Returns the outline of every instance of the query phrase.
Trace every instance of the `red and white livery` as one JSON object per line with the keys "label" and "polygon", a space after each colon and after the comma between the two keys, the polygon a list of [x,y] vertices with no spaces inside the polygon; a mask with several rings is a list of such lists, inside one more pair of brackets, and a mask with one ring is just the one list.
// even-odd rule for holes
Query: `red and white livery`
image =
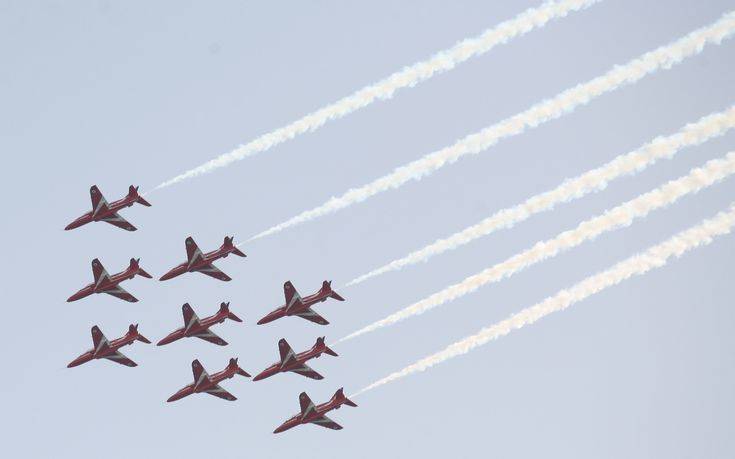
{"label": "red and white livery", "polygon": [[319,337],[311,349],[297,354],[293,350],[289,345],[285,339],[279,340],[280,361],[271,365],[259,374],[254,377],[253,381],[258,381],[283,372],[293,372],[312,379],[320,380],[324,377],[305,364],[308,360],[319,357],[323,354],[327,354],[333,356],[339,356],[325,344],[325,337]]}
{"label": "red and white livery", "polygon": [[191,236],[186,238],[185,242],[187,254],[187,261],[173,268],[160,278],[161,282],[181,275],[188,272],[198,272],[223,281],[231,281],[230,277],[215,267],[212,263],[221,258],[226,258],[230,253],[242,257],[247,256],[235,246],[233,244],[233,237],[225,237],[222,246],[216,250],[203,254]]}
{"label": "red and white livery", "polygon": [[94,282],[89,284],[67,299],[67,302],[75,301],[88,296],[92,294],[103,293],[111,295],[129,302],[137,302],[137,299],[119,285],[123,281],[131,279],[138,275],[148,278],[153,277],[139,266],[139,259],[131,259],[128,268],[121,272],[113,275],[109,275],[99,260],[95,258],[92,262],[92,267]]}
{"label": "red and white livery", "polygon": [[334,430],[340,430],[344,428],[326,416],[326,413],[332,410],[339,409],[343,404],[353,407],[357,407],[357,405],[345,396],[341,387],[328,402],[315,406],[306,393],[302,392],[299,397],[301,412],[287,420],[282,425],[275,429],[273,433],[279,433],[297,426],[310,423]]}
{"label": "red and white livery", "polygon": [[228,392],[219,385],[221,381],[232,378],[236,374],[247,377],[251,376],[237,365],[237,358],[231,358],[229,363],[225,369],[210,376],[204,369],[198,360],[192,361],[192,367],[194,382],[181,389],[169,398],[166,402],[172,402],[196,393],[206,393],[226,400],[233,401],[237,399],[235,396]]}
{"label": "red and white livery", "polygon": [[96,359],[105,359],[130,367],[135,367],[137,364],[121,353],[118,349],[124,346],[129,345],[136,341],[147,343],[151,342],[138,332],[138,325],[130,324],[128,332],[122,337],[109,342],[97,325],[92,327],[91,331],[94,348],[84,353],[67,365],[68,369]]}
{"label": "red and white livery", "polygon": [[200,319],[189,304],[185,303],[182,308],[184,323],[184,327],[178,329],[168,335],[157,343],[158,346],[162,346],[186,337],[195,337],[217,345],[224,346],[228,344],[225,340],[212,332],[209,328],[213,325],[222,323],[227,319],[242,323],[241,319],[229,310],[229,303],[222,302],[219,311],[211,316]]}
{"label": "red and white livery", "polygon": [[288,316],[297,316],[310,321],[322,325],[330,324],[327,320],[310,308],[315,304],[326,301],[329,297],[341,301],[345,299],[331,289],[331,281],[324,281],[320,290],[314,294],[302,298],[296,290],[291,282],[287,281],[284,285],[284,291],[286,304],[276,309],[258,321],[259,325],[268,323],[280,318]]}
{"label": "red and white livery", "polygon": [[65,230],[71,230],[92,222],[102,221],[118,227],[128,231],[135,231],[138,229],[118,214],[118,211],[127,207],[131,207],[135,202],[148,207],[152,205],[138,194],[138,187],[130,185],[128,194],[124,198],[108,203],[97,186],[93,185],[90,189],[90,193],[92,204],[92,210],[81,216],[65,227]]}

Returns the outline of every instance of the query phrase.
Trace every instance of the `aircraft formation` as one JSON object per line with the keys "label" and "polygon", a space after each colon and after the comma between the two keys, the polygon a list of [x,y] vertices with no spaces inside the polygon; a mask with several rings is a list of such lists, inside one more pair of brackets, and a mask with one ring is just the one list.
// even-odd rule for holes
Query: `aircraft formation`
{"label": "aircraft formation", "polygon": [[[210,328],[227,320],[242,322],[240,318],[230,310],[230,302],[222,302],[218,311],[211,315],[200,319],[189,303],[182,305],[183,325],[158,341],[156,346],[164,346],[185,338],[196,338],[220,346],[227,346],[228,342],[213,332]],[[245,254],[234,245],[232,236],[224,238],[224,243],[217,249],[204,254],[190,235],[185,241],[187,259],[161,276],[159,280],[164,281],[192,272],[198,272],[221,281],[232,281],[230,277],[212,264],[232,254],[244,258]],[[331,288],[331,281],[325,280],[319,290],[313,294],[302,297],[289,280],[284,285],[285,303],[262,318],[257,324],[262,325],[284,317],[296,316],[320,325],[328,325],[328,321],[311,308],[330,299],[346,301]],[[129,302],[138,302],[137,298],[121,287],[121,283],[139,276],[150,279],[154,277],[139,266],[140,259],[132,258],[127,268],[111,276],[96,257],[92,262],[93,281],[69,297],[68,302],[77,301],[95,294],[104,293]],[[128,195],[109,204],[96,185],[90,188],[92,210],[84,214],[65,227],[67,231],[94,222],[105,222],[128,231],[137,231],[136,227],[119,215],[119,211],[136,203],[149,207],[152,205],[138,194],[138,187],[130,185]],[[296,353],[284,338],[278,341],[280,359],[255,376],[252,381],[259,381],[283,373],[290,372],[315,380],[325,378],[305,363],[324,354],[337,357],[336,353],[326,345],[324,337],[319,337],[310,349]],[[180,389],[168,398],[166,402],[173,402],[194,394],[205,393],[229,401],[238,399],[219,384],[237,375],[247,377],[252,376],[240,367],[237,358],[230,358],[226,368],[209,375],[197,358],[192,361],[193,382]],[[133,368],[138,364],[120,352],[120,348],[131,345],[137,341],[148,344],[152,343],[138,331],[138,324],[131,324],[127,332],[120,338],[109,341],[96,324],[91,330],[93,347],[66,365],[71,368],[95,360],[104,359]],[[316,406],[304,391],[299,396],[301,411],[275,429],[273,433],[279,433],[302,424],[312,424],[335,430],[343,428],[327,417],[326,413],[344,406],[358,406],[346,397],[341,387],[328,402]]]}

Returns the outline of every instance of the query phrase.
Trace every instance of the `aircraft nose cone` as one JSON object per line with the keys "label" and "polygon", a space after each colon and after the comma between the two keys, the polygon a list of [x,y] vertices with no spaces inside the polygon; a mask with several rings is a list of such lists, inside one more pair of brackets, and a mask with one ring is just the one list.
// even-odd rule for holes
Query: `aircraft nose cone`
{"label": "aircraft nose cone", "polygon": [[259,325],[267,324],[268,323],[274,320],[274,319],[272,316],[272,314],[269,314],[264,317],[260,319],[257,323]]}
{"label": "aircraft nose cone", "polygon": [[82,354],[67,365],[67,368],[70,368],[78,366],[91,360],[92,360],[93,356],[88,352],[89,353]]}
{"label": "aircraft nose cone", "polygon": [[169,335],[160,340],[156,345],[158,346],[162,346],[170,343],[174,341],[173,337]]}
{"label": "aircraft nose cone", "polygon": [[76,293],[72,295],[65,301],[70,302],[72,302],[77,300],[81,298],[83,296],[79,293]]}
{"label": "aircraft nose cone", "polygon": [[180,392],[177,392],[177,393],[173,395],[167,399],[167,402],[173,402],[178,400],[184,397],[186,395]]}

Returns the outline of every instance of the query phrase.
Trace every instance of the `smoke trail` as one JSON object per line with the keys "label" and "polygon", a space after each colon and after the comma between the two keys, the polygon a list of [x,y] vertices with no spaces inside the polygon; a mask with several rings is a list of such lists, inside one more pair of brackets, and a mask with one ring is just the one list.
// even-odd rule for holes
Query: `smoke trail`
{"label": "smoke trail", "polygon": [[417,315],[472,292],[486,284],[502,280],[531,265],[555,256],[562,251],[575,247],[604,233],[629,225],[637,218],[644,217],[652,211],[672,204],[685,195],[697,192],[735,173],[735,152],[731,152],[723,158],[711,160],[701,167],[692,169],[689,174],[665,184],[607,211],[603,214],[580,223],[576,228],[561,233],[552,239],[536,243],[534,246],[506,260],[467,278],[405,308],[365,327],[341,339],[341,342],[395,323],[412,316]]}
{"label": "smoke trail", "polygon": [[539,103],[525,111],[460,140],[453,145],[437,151],[396,169],[391,173],[361,187],[350,189],[339,197],[333,197],[323,204],[272,227],[254,236],[252,240],[276,233],[290,227],[342,209],[384,191],[401,186],[410,180],[419,180],[468,154],[476,154],[490,147],[503,138],[523,133],[528,128],[532,128],[568,113],[581,105],[585,105],[593,99],[627,84],[635,82],[659,69],[667,69],[686,58],[700,53],[707,44],[719,44],[723,39],[730,38],[735,30],[735,12],[729,12],[713,24],[694,31],[672,43],[645,54],[621,66],[616,66],[603,75],[567,90],[552,98]]}
{"label": "smoke trail", "polygon": [[427,260],[446,251],[454,249],[502,228],[509,228],[537,213],[553,209],[555,205],[567,202],[606,188],[609,182],[625,175],[639,172],[663,158],[671,158],[682,148],[701,144],[712,138],[723,134],[735,126],[735,106],[731,106],[728,110],[706,116],[694,123],[688,124],[675,134],[665,137],[658,137],[634,151],[617,157],[604,165],[567,180],[552,190],[533,196],[521,204],[501,210],[489,217],[446,238],[439,239],[428,245],[356,278],[346,284],[346,286],[355,285],[376,276]]}
{"label": "smoke trail", "polygon": [[473,57],[481,55],[497,46],[545,25],[551,20],[565,17],[569,13],[583,9],[603,0],[555,0],[546,2],[537,7],[528,9],[514,18],[503,22],[474,38],[468,39],[436,54],[429,59],[407,67],[374,84],[367,86],[348,96],[307,115],[288,125],[261,136],[248,143],[158,185],[154,190],[160,189],[199,175],[207,173],[263,151],[267,150],[298,135],[318,129],[327,122],[341,118],[380,99],[389,100],[397,90],[408,87],[412,87],[439,73],[453,69],[457,65]]}
{"label": "smoke trail", "polygon": [[735,202],[728,210],[721,212],[713,218],[704,221],[698,225],[682,232],[663,242],[625,260],[605,271],[587,278],[569,289],[561,290],[557,294],[504,320],[481,330],[476,334],[456,342],[441,351],[420,360],[369,385],[350,397],[355,396],[401,378],[427,369],[454,357],[465,354],[475,348],[506,335],[512,331],[533,323],[551,313],[563,310],[572,305],[621,282],[633,276],[642,274],[665,265],[671,257],[678,257],[695,248],[711,243],[714,237],[729,234],[735,222]]}

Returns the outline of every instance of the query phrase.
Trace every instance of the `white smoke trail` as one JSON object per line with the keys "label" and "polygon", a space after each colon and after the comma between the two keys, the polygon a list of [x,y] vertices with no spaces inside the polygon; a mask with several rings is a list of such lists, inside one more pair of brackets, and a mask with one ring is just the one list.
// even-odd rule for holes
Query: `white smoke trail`
{"label": "white smoke trail", "polygon": [[672,181],[579,224],[576,228],[561,233],[552,239],[536,243],[534,246],[497,264],[427,297],[403,309],[365,327],[339,340],[341,342],[396,323],[409,317],[417,315],[468,294],[489,283],[502,280],[534,264],[555,256],[563,251],[577,246],[606,232],[630,225],[634,219],[644,217],[652,211],[672,204],[685,195],[697,192],[735,173],[735,152],[730,152],[724,158],[711,160],[701,167],[692,169],[688,175]]}
{"label": "white smoke trail", "polygon": [[636,275],[640,275],[665,265],[671,257],[678,257],[695,248],[711,243],[714,237],[729,234],[735,222],[735,203],[728,210],[721,212],[713,218],[704,221],[698,225],[682,232],[663,242],[625,260],[605,271],[587,278],[569,289],[565,289],[539,303],[489,327],[484,328],[476,334],[463,339],[434,354],[420,360],[369,385],[350,397],[355,396],[401,378],[427,369],[454,357],[468,353],[475,348],[506,335],[512,331],[533,323],[554,312],[563,310],[570,306]]}
{"label": "white smoke trail", "polygon": [[707,44],[719,44],[723,39],[730,38],[735,30],[735,12],[729,12],[713,24],[696,30],[672,43],[645,54],[624,65],[615,67],[603,75],[567,90],[552,98],[539,103],[525,111],[460,140],[453,145],[437,151],[396,169],[392,172],[362,187],[350,189],[339,197],[333,197],[323,204],[253,236],[252,240],[276,233],[290,227],[336,211],[362,201],[374,195],[402,185],[411,180],[419,180],[448,164],[452,164],[465,155],[478,153],[490,147],[503,138],[523,133],[528,128],[532,128],[566,114],[600,96],[624,85],[632,83],[660,69],[667,69],[687,58],[700,53]]}
{"label": "white smoke trail", "polygon": [[407,67],[374,84],[367,86],[288,125],[261,136],[248,143],[158,185],[154,190],[166,187],[182,181],[226,166],[234,162],[264,151],[304,133],[315,130],[329,121],[339,119],[380,99],[385,100],[392,98],[395,92],[400,89],[414,86],[430,78],[436,74],[450,70],[459,64],[471,58],[486,53],[496,46],[544,26],[551,20],[565,17],[569,13],[584,9],[603,0],[552,0],[544,3],[537,7],[528,9],[512,19],[503,22],[474,38],[463,40],[452,47],[436,54],[429,59]]}
{"label": "white smoke trail", "polygon": [[605,189],[609,182],[623,176],[639,172],[663,158],[671,158],[682,148],[701,144],[714,137],[722,135],[735,126],[735,106],[731,106],[728,110],[706,116],[694,123],[688,124],[675,134],[665,137],[658,137],[634,151],[617,157],[604,165],[567,180],[552,190],[536,195],[513,207],[500,210],[491,216],[448,237],[437,240],[430,244],[358,277],[347,283],[346,286],[356,285],[373,277],[421,262],[446,251],[455,249],[476,239],[503,228],[509,228],[535,214],[552,209],[558,204],[580,198],[590,193]]}

